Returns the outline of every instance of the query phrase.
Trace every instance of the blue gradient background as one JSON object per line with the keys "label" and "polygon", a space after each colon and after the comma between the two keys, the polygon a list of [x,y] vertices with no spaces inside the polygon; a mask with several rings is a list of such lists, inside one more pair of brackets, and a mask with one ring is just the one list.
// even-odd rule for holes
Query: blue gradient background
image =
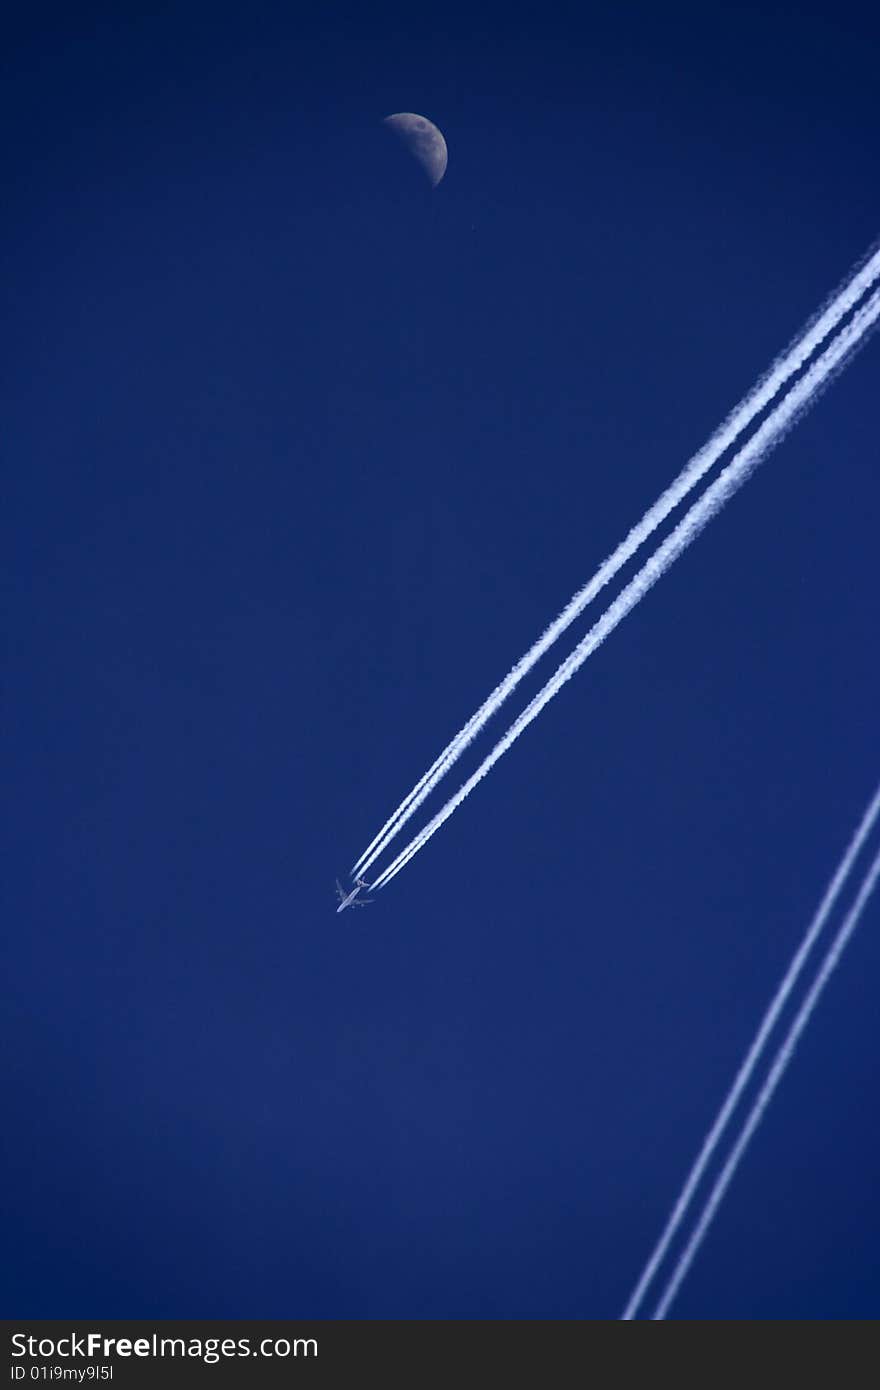
{"label": "blue gradient background", "polygon": [[[880,22],[862,7],[625,5],[448,8],[138,5],[35,12],[4,43],[3,379],[6,867],[4,992],[7,1008],[3,1306],[10,1317],[617,1317],[770,995],[879,776],[877,339],[872,342],[789,439],[369,912],[333,916],[332,887],[440,748],[878,235],[876,64]],[[878,902],[872,903],[673,1312],[691,1318],[868,1317],[879,1312]],[[450,144],[449,171],[434,195],[379,120],[410,108],[436,119]]]}

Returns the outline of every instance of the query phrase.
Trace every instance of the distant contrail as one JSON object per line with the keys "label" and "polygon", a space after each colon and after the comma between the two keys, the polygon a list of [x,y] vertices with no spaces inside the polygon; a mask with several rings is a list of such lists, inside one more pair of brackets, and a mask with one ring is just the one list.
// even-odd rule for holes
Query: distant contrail
{"label": "distant contrail", "polygon": [[862,848],[880,814],[880,785],[877,790],[852,838],[815,914],[766,1012],[745,1058],[691,1169],[659,1240],[648,1261],[622,1315],[622,1320],[630,1320],[635,1317],[658,1268],[665,1257],[670,1244],[687,1212],[696,1189],[716,1149],[720,1139],[765,1049],[769,1037],[797,981],[811,951],[821,934]]}
{"label": "distant contrail", "polygon": [[868,871],[852,907],[833,940],[812,986],[777,1052],[766,1081],[748,1115],[737,1140],[709,1196],[689,1241],[652,1316],[653,1320],[664,1319],[705,1237],[719,1205],[791,1059],[800,1036],[809,1022],[823,989],[857,926],[867,903],[880,877],[880,850]]}
{"label": "distant contrail", "polygon": [[366,872],[455,762],[532,668],[722,456],[793,375],[799,371],[827,337],[880,277],[880,251],[875,252],[838,288],[824,306],[735,409],[607,559],[497,687],[453,739],[390,817],[352,868],[352,875]]}
{"label": "distant contrail", "polygon": [[661,544],[548,681],[472,775],[438,813],[374,881],[374,887],[387,883],[420,850],[577,670],[701,532],[768,453],[791,428],[865,338],[880,315],[880,291],[875,291],[777,406]]}

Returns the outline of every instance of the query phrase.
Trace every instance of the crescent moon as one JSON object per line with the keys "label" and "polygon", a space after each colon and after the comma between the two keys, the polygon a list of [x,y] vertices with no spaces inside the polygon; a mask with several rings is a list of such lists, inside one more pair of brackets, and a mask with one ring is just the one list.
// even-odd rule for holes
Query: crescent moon
{"label": "crescent moon", "polygon": [[416,113],[405,112],[393,114],[384,119],[383,123],[393,131],[422,166],[432,186],[436,188],[445,173],[448,159],[447,145],[441,131],[430,120]]}

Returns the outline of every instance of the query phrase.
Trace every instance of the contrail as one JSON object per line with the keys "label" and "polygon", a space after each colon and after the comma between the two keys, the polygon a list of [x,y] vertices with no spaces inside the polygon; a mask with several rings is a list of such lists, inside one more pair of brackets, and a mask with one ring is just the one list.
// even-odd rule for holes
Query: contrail
{"label": "contrail", "polygon": [[444,749],[426,773],[389,818],[351,870],[352,875],[365,873],[525,676],[711,468],[810,357],[880,276],[880,249],[869,256],[837,290],[709,440],[597,570],[592,579],[575,596]]}
{"label": "contrail", "polygon": [[687,1211],[697,1187],[715,1151],[724,1130],[765,1049],[769,1037],[814,945],[822,932],[858,856],[880,813],[880,785],[874,795],[777,990],[713,1125],[706,1137],[661,1235],[645,1267],[622,1315],[622,1320],[633,1319]]}
{"label": "contrail", "polygon": [[780,441],[864,339],[880,315],[880,291],[875,291],[777,406],[661,544],[548,681],[472,775],[438,813],[374,881],[373,888],[388,882],[427,842],[575,672],[684,551],[750,475],[774,445]]}
{"label": "contrail", "polygon": [[764,1114],[790,1062],[801,1034],[809,1022],[821,994],[859,922],[865,907],[880,877],[880,850],[868,871],[852,907],[833,940],[815,980],[776,1055],[766,1081],[750,1111],[730,1155],[715,1184],[689,1241],[652,1316],[652,1320],[664,1319],[705,1237],[709,1227],[752,1137]]}

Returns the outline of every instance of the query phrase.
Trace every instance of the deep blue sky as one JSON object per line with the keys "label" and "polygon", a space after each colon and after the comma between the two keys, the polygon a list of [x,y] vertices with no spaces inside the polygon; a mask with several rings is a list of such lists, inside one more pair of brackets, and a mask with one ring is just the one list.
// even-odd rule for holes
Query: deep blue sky
{"label": "deep blue sky", "polygon": [[[880,774],[877,552],[879,342],[875,339],[757,475],[369,912],[333,915],[333,884],[459,726],[880,232],[876,66],[880,22],[865,7],[752,7],[637,4],[503,9],[182,5],[42,8],[4,43],[3,371],[5,712],[7,1065],[4,1310],[13,1316],[617,1317],[763,1009]],[[838,973],[674,1311],[691,1318],[864,1317],[878,1314],[877,903]],[[389,111],[423,111],[446,132],[450,168],[435,194],[379,123]]]}

